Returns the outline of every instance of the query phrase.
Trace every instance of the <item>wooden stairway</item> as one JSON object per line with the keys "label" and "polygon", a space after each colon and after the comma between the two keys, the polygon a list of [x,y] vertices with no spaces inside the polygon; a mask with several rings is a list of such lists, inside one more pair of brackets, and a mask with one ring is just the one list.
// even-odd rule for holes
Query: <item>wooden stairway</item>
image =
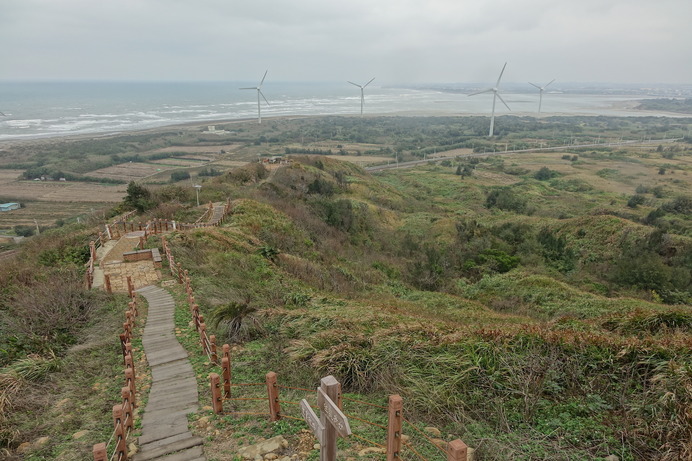
{"label": "wooden stairway", "polygon": [[152,384],[142,420],[142,434],[139,438],[139,451],[132,457],[133,461],[163,460],[168,461],[199,461],[206,460],[202,447],[202,439],[193,435],[188,429],[187,414],[198,411],[198,396],[196,379],[186,351],[176,339],[174,322],[175,302],[167,291],[152,285],[136,290],[147,299],[149,305],[147,318],[143,334],[143,346],[152,375]]}

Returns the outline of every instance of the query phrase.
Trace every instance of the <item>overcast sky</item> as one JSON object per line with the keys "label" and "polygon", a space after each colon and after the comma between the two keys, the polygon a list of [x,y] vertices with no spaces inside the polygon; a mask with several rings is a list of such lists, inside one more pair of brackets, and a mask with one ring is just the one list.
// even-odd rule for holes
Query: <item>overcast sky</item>
{"label": "overcast sky", "polygon": [[258,80],[268,67],[273,81],[366,81],[375,75],[379,84],[411,82],[494,82],[505,60],[509,63],[503,81],[545,83],[555,78],[563,82],[639,82],[692,83],[692,0],[224,0],[0,0],[0,80],[210,80],[237,81]]}

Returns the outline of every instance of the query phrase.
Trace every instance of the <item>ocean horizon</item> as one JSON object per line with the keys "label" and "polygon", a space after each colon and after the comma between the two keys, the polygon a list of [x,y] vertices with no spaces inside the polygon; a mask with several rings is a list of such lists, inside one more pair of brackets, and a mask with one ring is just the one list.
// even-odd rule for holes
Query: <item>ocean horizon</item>
{"label": "ocean horizon", "polygon": [[[255,87],[259,82],[66,82],[0,82],[0,121],[0,141],[92,134],[96,135],[143,130],[190,123],[209,123],[257,118],[257,93],[253,90],[241,90],[242,87]],[[450,84],[416,84],[380,85],[376,80],[365,89],[364,115],[427,115],[436,116],[490,115],[492,95],[483,93],[469,98],[467,93],[483,88],[484,83]],[[645,112],[635,109],[638,100],[655,97],[689,96],[689,85],[669,85],[660,87],[610,84],[589,85],[581,84],[556,84],[544,93],[541,116],[565,115],[656,116],[676,116],[676,114]],[[261,102],[262,118],[290,116],[360,116],[360,89],[346,82],[273,82],[268,79],[261,88],[269,103]],[[528,85],[509,83],[503,86],[502,96],[510,107],[511,112],[498,101],[495,115],[537,116],[539,92]]]}

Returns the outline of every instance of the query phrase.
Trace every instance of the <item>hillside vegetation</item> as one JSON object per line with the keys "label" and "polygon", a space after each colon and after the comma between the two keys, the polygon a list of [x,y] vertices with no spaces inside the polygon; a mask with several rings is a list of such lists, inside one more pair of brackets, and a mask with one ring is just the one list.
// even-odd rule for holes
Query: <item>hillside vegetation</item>
{"label": "hillside vegetation", "polygon": [[[692,235],[691,158],[687,142],[631,150],[606,147],[481,158],[460,157],[416,167],[371,174],[352,163],[339,161],[338,149],[408,159],[432,154],[418,145],[434,138],[447,147],[481,151],[502,148],[474,135],[484,119],[325,119],[268,122],[262,126],[229,124],[229,142],[243,143],[237,155],[250,158],[296,148],[302,135],[315,138],[300,148],[323,150],[315,155],[291,155],[291,163],[268,167],[254,162],[202,181],[200,202],[232,200],[233,212],[221,227],[174,233],[168,237],[176,259],[189,271],[197,299],[213,335],[252,354],[245,366],[279,373],[284,384],[312,388],[319,377],[332,373],[348,392],[369,397],[397,393],[404,397],[406,417],[430,423],[476,448],[476,460],[536,459],[573,460],[606,458],[677,460],[692,457]],[[109,434],[108,410],[117,394],[117,334],[123,300],[80,289],[88,241],[97,231],[82,224],[46,232],[21,249],[22,255],[0,269],[0,387],[0,441],[18,460],[16,445],[53,429],[54,438],[32,458],[76,459]],[[537,143],[528,133],[557,131],[554,141],[577,131],[592,136],[615,125],[630,134],[661,134],[682,128],[666,120],[629,120],[594,117],[575,121],[508,118],[504,141]],[[137,222],[157,217],[193,222],[198,216],[193,188],[171,185],[149,189],[131,182],[120,210],[138,209]],[[84,420],[94,421],[86,439],[71,438]],[[159,140],[146,138],[141,143],[159,147]]]}
{"label": "hillside vegetation", "polygon": [[[586,179],[573,179],[566,173],[545,181],[535,177],[539,169],[524,163],[527,171],[520,175],[504,173],[512,160],[475,162],[471,176],[456,176],[457,164],[432,166],[371,176],[357,167],[322,156],[296,157],[292,164],[270,172],[255,164],[210,181],[205,193],[235,196],[233,216],[222,228],[178,235],[171,240],[177,258],[190,270],[199,304],[227,340],[251,341],[266,352],[266,361],[298,382],[333,373],[350,392],[390,392],[404,395],[408,412],[435,421],[477,448],[479,459],[586,459],[615,453],[623,459],[680,459],[690,454],[690,435],[692,315],[690,309],[692,253],[688,213],[665,212],[656,222],[645,224],[650,213],[690,199],[670,194],[632,209],[626,195],[596,188]],[[583,160],[583,170],[601,171],[598,160]],[[228,311],[230,302],[247,308]]]}

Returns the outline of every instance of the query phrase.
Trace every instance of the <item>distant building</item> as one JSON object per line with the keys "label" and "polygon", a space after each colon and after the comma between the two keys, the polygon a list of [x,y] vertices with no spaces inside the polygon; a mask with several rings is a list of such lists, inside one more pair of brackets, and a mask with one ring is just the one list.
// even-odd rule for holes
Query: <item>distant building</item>
{"label": "distant building", "polygon": [[6,203],[0,204],[0,211],[8,211],[15,210],[20,208],[20,203],[10,202]]}

